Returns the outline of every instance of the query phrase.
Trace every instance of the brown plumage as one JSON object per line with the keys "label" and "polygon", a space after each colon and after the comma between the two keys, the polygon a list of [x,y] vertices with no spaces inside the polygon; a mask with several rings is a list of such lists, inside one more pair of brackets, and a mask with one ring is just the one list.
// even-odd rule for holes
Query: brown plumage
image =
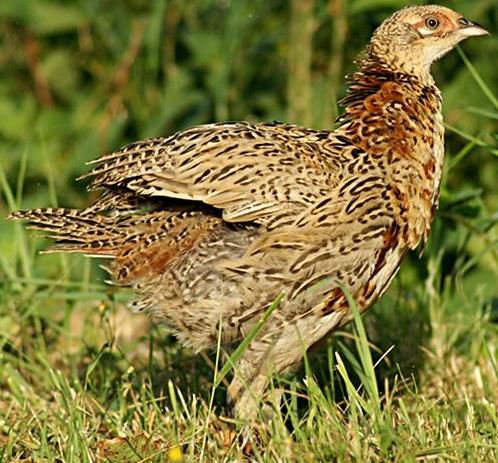
{"label": "brown plumage", "polygon": [[305,349],[352,318],[342,287],[346,287],[364,311],[386,290],[405,254],[427,239],[437,202],[444,152],[440,94],[429,72],[430,64],[468,36],[486,34],[484,29],[441,6],[416,6],[398,11],[377,29],[357,72],[352,75],[339,127],[333,131],[318,131],[281,123],[227,123],[198,126],[168,137],[136,142],[93,161],[91,190],[103,190],[103,195],[85,210],[39,209],[12,213],[11,218],[25,220],[57,241],[52,251],[78,252],[110,258],[108,269],[115,283],[134,286],[139,296],[134,307],[148,311],[158,320],[166,322],[184,344],[198,351],[215,346],[221,321],[223,342],[237,343],[250,331],[272,301],[284,290],[285,297],[240,359],[229,391],[239,417],[251,417],[267,385],[269,372],[283,372],[299,362]]}

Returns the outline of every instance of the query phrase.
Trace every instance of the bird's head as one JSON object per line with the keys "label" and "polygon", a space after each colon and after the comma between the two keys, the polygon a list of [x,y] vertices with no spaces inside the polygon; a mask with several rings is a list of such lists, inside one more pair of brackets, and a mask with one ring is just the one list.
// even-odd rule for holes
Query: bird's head
{"label": "bird's head", "polygon": [[489,34],[484,28],[464,17],[460,14],[446,7],[435,5],[411,6],[398,11],[384,21],[374,33],[369,48],[369,54],[378,57],[391,67],[413,73],[428,72],[431,64],[451,50],[460,42],[469,37]]}

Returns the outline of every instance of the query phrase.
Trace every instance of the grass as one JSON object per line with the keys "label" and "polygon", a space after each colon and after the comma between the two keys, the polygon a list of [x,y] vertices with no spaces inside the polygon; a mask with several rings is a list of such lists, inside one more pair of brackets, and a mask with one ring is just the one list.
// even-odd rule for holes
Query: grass
{"label": "grass", "polygon": [[[282,405],[280,412],[259,421],[253,435],[236,426],[225,404],[226,385],[234,362],[248,342],[229,356],[219,348],[201,357],[180,348],[163,327],[152,326],[146,317],[129,313],[125,306],[130,293],[105,286],[95,264],[79,256],[38,255],[46,243],[25,232],[21,225],[3,221],[8,210],[58,204],[81,206],[88,199],[73,182],[87,160],[132,138],[156,135],[215,119],[285,119],[285,115],[326,128],[336,111],[334,102],[343,94],[342,77],[373,26],[387,14],[386,2],[329,0],[289,3],[290,32],[300,35],[297,48],[289,47],[281,11],[285,2],[218,2],[213,13],[210,1],[125,3],[118,13],[99,1],[55,7],[47,0],[40,0],[26,19],[13,1],[0,8],[0,17],[9,20],[0,29],[7,45],[0,50],[0,62],[13,64],[0,80],[0,134],[7,139],[0,147],[0,462],[217,462],[252,461],[273,462],[498,461],[498,302],[498,266],[496,145],[497,89],[490,59],[498,42],[492,38],[472,50],[472,64],[463,51],[450,55],[435,69],[445,97],[448,149],[439,214],[423,257],[409,256],[388,293],[361,319],[351,301],[355,322],[306,355],[300,372],[273,380],[269,402]],[[28,47],[30,40],[46,52],[39,63],[45,75],[34,92],[28,84],[30,72],[40,80],[35,58],[27,72],[12,51]],[[497,10],[485,0],[476,0],[472,8],[489,22]],[[468,2],[453,2],[473,19]],[[282,78],[292,65],[298,70],[286,82]],[[302,90],[301,98],[290,98],[297,88]],[[393,0],[389,5],[402,6],[407,2]],[[32,34],[22,35],[24,25]],[[278,301],[265,314],[277,309]]]}

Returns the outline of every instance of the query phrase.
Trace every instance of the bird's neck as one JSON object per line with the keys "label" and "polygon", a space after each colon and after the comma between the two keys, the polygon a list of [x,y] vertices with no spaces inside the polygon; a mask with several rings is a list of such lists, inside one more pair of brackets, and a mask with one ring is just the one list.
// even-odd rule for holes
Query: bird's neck
{"label": "bird's neck", "polygon": [[366,50],[366,58],[362,61],[361,65],[374,65],[390,71],[416,76],[420,81],[427,85],[435,84],[430,72],[431,64],[437,57],[432,55],[428,47],[414,41],[412,36],[413,31],[408,29],[401,40],[394,41],[382,31],[376,32]]}
{"label": "bird's neck", "polygon": [[444,153],[444,129],[441,112],[441,95],[433,81],[429,83],[427,79],[395,69],[380,61],[368,57],[360,63],[359,70],[351,76],[348,95],[341,101],[346,110],[339,120],[343,123],[335,133],[345,136],[372,159],[378,159],[377,164],[381,165],[388,184],[392,186],[400,200],[400,210],[408,211],[409,216],[418,219],[405,221],[409,226],[407,233],[407,241],[410,247],[415,247],[422,237],[427,236],[433,212],[436,207]]}
{"label": "bird's neck", "polygon": [[394,82],[413,91],[417,88],[432,87],[437,89],[434,81],[430,72],[423,70],[413,73],[414,69],[408,68],[400,62],[396,64],[379,57],[370,49],[366,57],[358,63],[358,70],[351,75],[348,80],[348,95],[339,103],[346,109],[346,113],[353,113],[358,105],[367,97],[378,92],[386,82]]}
{"label": "bird's neck", "polygon": [[442,101],[440,92],[431,75],[421,75],[405,72],[404,67],[397,68],[370,53],[358,64],[358,70],[351,75],[348,80],[349,85],[347,96],[340,101],[345,110],[339,121],[342,125],[342,131],[346,131],[355,138],[366,139],[372,138],[385,143],[392,145],[400,135],[400,130],[404,130],[404,135],[407,141],[410,137],[411,131],[417,126],[427,129],[440,122],[436,116],[440,114]]}

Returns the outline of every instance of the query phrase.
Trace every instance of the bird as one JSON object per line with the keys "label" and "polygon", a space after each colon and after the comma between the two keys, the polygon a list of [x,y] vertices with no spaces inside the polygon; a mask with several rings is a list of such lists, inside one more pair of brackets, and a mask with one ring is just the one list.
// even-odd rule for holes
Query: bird
{"label": "bird", "polygon": [[84,209],[41,208],[10,213],[9,219],[28,221],[31,228],[40,230],[56,242],[47,252],[76,252],[104,259],[113,284],[132,287],[137,295],[131,308],[149,313],[155,321],[166,324],[182,344],[198,353],[215,348],[219,342],[232,349],[253,334],[236,360],[228,393],[236,418],[248,422],[255,418],[273,374],[286,373],[299,365],[307,349],[353,319],[348,293],[362,314],[387,290],[406,254],[425,244],[436,212],[444,157],[444,132],[441,94],[431,74],[431,65],[466,38],[489,34],[484,28],[450,9],[439,5],[408,6],[390,15],[373,33],[370,42],[347,81],[348,92],[341,102],[343,112],[331,130],[316,130],[282,122],[234,122],[199,125],[169,136],[137,141],[91,161],[92,169],[81,178],[90,179],[89,190],[100,192],[95,201]]}

